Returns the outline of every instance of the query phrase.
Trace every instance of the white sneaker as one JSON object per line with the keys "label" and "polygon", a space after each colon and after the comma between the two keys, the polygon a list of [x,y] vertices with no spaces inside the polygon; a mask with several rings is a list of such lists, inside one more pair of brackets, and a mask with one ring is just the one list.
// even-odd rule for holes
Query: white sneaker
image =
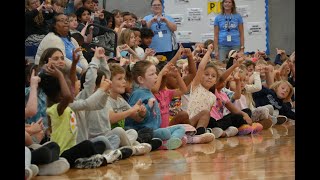
{"label": "white sneaker", "polygon": [[32,171],[29,167],[25,167],[25,178],[26,180],[30,180],[33,176],[33,172]]}
{"label": "white sneaker", "polygon": [[146,143],[141,143],[141,144],[133,146],[133,149],[135,149],[135,154],[133,155],[143,155],[148,153],[152,150],[152,146],[150,144]]}
{"label": "white sneaker", "polygon": [[37,173],[41,176],[53,176],[62,174],[66,172],[70,169],[70,165],[66,159],[62,157],[59,158],[59,159],[55,161],[48,164],[41,165],[37,166],[39,167],[39,173]]}
{"label": "white sneaker", "polygon": [[107,161],[108,164],[112,163],[119,159],[119,158],[121,155],[121,151],[118,149],[110,151],[108,153],[104,153],[103,155]]}
{"label": "white sneaker", "polygon": [[216,135],[215,136],[215,138],[219,138],[223,133],[223,130],[220,128],[214,127],[216,128],[212,128],[212,134]]}
{"label": "white sneaker", "polygon": [[39,171],[39,169],[37,165],[33,164],[31,164],[29,168],[32,170],[33,174],[32,176],[34,177],[38,175]]}
{"label": "white sneaker", "polygon": [[232,126],[228,127],[225,131],[227,137],[229,137],[236,136],[238,133],[238,129],[236,127]]}

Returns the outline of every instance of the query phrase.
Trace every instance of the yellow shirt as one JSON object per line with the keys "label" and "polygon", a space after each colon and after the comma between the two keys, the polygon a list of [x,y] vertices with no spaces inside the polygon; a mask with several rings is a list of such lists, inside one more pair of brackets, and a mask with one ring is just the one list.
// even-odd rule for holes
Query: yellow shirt
{"label": "yellow shirt", "polygon": [[58,115],[57,106],[59,104],[54,104],[46,110],[48,116],[50,117],[51,121],[52,132],[51,135],[51,141],[53,141],[57,143],[60,147],[60,155],[66,150],[76,145],[77,130],[75,114],[71,109],[70,106],[66,108],[61,116]]}

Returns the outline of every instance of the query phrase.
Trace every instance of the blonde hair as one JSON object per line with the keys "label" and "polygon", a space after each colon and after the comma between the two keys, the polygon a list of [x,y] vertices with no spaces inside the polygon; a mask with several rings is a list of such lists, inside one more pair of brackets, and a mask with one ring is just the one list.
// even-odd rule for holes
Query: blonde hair
{"label": "blonde hair", "polygon": [[273,83],[270,87],[270,89],[274,90],[273,91],[277,92],[278,87],[282,84],[285,83],[283,84],[287,84],[290,90],[288,96],[284,99],[282,100],[290,100],[290,99],[292,96],[294,92],[293,91],[293,87],[288,81],[284,80],[279,80],[281,81],[277,81]]}
{"label": "blonde hair", "polygon": [[[43,13],[42,15],[42,10],[40,10],[37,16],[36,15],[33,19],[36,24],[39,25],[43,24],[44,20]],[[25,9],[31,10],[30,3],[31,0],[25,0]],[[41,4],[40,0],[36,0],[39,1]]]}
{"label": "blonde hair", "polygon": [[[124,29],[121,33],[118,39],[118,45],[122,45],[125,44],[129,45],[130,39],[132,32],[134,35],[134,31],[133,31],[130,29]],[[131,46],[130,48],[132,48]]]}

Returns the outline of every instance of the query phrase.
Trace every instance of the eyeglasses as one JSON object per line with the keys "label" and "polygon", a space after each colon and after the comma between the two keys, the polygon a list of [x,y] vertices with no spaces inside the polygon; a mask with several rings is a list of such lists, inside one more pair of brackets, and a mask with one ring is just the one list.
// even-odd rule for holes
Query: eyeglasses
{"label": "eyeglasses", "polygon": [[163,5],[159,4],[153,4],[152,7],[161,7]]}
{"label": "eyeglasses", "polygon": [[67,19],[57,19],[56,21],[58,22],[69,23],[71,22]]}

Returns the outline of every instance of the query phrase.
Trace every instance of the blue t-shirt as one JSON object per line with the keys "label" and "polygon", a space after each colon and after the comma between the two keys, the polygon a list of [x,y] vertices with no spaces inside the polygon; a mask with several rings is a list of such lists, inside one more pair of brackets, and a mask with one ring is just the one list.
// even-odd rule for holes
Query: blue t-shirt
{"label": "blue t-shirt", "polygon": [[[167,52],[172,51],[172,39],[171,31],[165,22],[159,21],[152,23],[150,30],[151,29],[154,33],[154,35],[152,39],[152,42],[149,47],[155,49],[156,52]],[[146,17],[142,18],[148,22],[155,16],[152,13],[151,15],[145,16]],[[171,22],[174,22],[174,19],[171,17],[167,15],[162,15],[166,18]],[[161,30],[163,37],[159,37],[159,33]]]}
{"label": "blue t-shirt", "polygon": [[[32,117],[26,119],[26,123],[29,124],[37,122],[40,118],[43,118],[43,123],[46,129],[47,127],[48,129],[48,122],[46,110],[47,108],[47,103],[46,96],[42,89],[40,88],[38,89],[37,100],[38,106],[36,115],[35,115]],[[27,104],[29,97],[30,91],[30,87],[26,87],[25,90],[25,105]]]}
{"label": "blue t-shirt", "polygon": [[[219,27],[219,45],[230,46],[239,46],[240,44],[240,38],[239,25],[242,24],[243,24],[243,20],[241,16],[238,14],[224,15],[226,14],[220,14],[215,18],[214,25]],[[231,40],[229,43],[227,40],[227,35],[231,35]],[[229,28],[229,33],[228,31]]]}
{"label": "blue t-shirt", "polygon": [[[64,37],[60,37],[64,43],[65,47],[65,54],[66,52],[65,56],[72,61],[73,59],[73,49],[75,49],[76,48],[72,42],[67,39],[69,38]],[[77,66],[81,67],[82,69],[80,62],[80,60],[77,64]]]}
{"label": "blue t-shirt", "polygon": [[147,111],[145,118],[141,122],[137,122],[133,119],[129,117],[128,116],[125,120],[125,128],[139,130],[145,127],[151,128],[151,129],[155,130],[159,128],[160,128],[161,120],[161,114],[159,104],[156,100],[152,108],[150,108],[148,104],[148,100],[151,98],[155,98],[155,97],[152,92],[148,89],[139,87],[136,87],[132,93],[128,101],[128,103],[132,108],[140,98]]}

